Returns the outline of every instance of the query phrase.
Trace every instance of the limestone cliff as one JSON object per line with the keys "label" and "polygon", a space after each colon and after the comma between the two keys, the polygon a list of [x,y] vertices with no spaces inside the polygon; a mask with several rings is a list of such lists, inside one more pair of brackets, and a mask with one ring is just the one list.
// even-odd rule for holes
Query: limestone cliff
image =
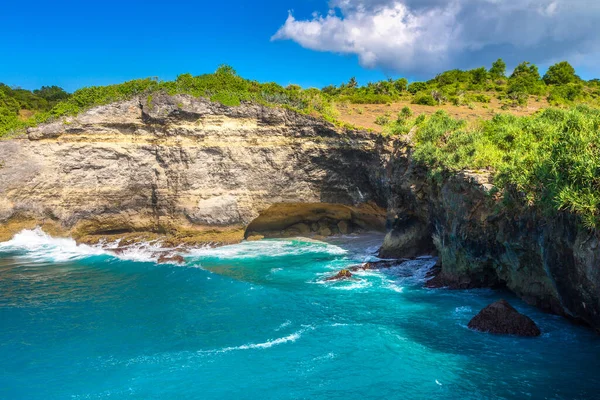
{"label": "limestone cliff", "polygon": [[[600,331],[600,239],[597,233],[583,228],[573,216],[566,213],[555,216],[546,216],[534,207],[528,207],[517,201],[512,204],[502,204],[502,198],[494,187],[489,174],[466,171],[453,175],[449,174],[439,182],[429,179],[426,171],[411,162],[409,146],[401,145],[390,167],[390,214],[397,216],[393,229],[388,234],[380,251],[382,256],[397,257],[428,252],[435,247],[441,266],[439,274],[429,283],[431,287],[447,287],[457,289],[466,289],[480,287],[506,287],[527,302],[544,310],[587,323]],[[509,198],[518,199],[519,193],[509,193]]]}
{"label": "limestone cliff", "polygon": [[366,132],[343,131],[324,121],[283,109],[276,109],[255,105],[228,107],[184,95],[156,95],[94,108],[76,117],[70,117],[29,130],[27,137],[0,141],[0,241],[23,227],[41,224],[49,231],[91,241],[116,235],[166,234],[182,241],[201,243],[230,243],[243,239],[246,227],[271,207],[286,204],[285,212],[278,212],[278,221],[266,226],[255,223],[254,234],[280,235],[291,226],[324,235],[361,229],[384,229],[386,201],[380,188],[384,172],[381,166],[389,152],[385,140]]}

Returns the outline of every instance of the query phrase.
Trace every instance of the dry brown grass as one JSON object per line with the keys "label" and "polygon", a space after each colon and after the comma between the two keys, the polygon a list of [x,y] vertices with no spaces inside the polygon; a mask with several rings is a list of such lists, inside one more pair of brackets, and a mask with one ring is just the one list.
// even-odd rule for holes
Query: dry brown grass
{"label": "dry brown grass", "polygon": [[455,118],[463,119],[469,122],[475,122],[482,119],[491,119],[495,113],[508,113],[519,116],[523,116],[530,115],[543,108],[550,107],[546,99],[540,99],[538,102],[536,97],[532,96],[529,100],[527,106],[512,108],[505,110],[500,109],[502,105],[498,99],[492,98],[490,103],[486,104],[482,103],[472,103],[472,109],[467,106],[456,106],[448,104],[437,106],[430,106],[411,104],[409,100],[395,102],[390,105],[380,104],[361,104],[337,105],[340,114],[338,118],[343,122],[348,123],[354,126],[369,129],[378,132],[382,131],[382,126],[375,124],[375,119],[379,116],[389,113],[392,119],[395,119],[397,115],[403,107],[409,107],[412,111],[415,117],[421,114],[430,115],[441,109],[445,110],[448,114]]}
{"label": "dry brown grass", "polygon": [[22,109],[23,110],[19,110],[19,118],[21,121],[25,121],[32,117],[35,113],[34,111]]}

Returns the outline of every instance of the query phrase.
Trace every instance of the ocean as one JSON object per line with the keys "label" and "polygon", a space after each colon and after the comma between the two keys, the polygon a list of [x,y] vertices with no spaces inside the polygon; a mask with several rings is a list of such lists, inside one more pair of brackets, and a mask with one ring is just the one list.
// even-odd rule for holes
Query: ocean
{"label": "ocean", "polygon": [[[305,239],[264,240],[217,248],[198,248],[185,253],[185,265],[155,263],[158,244],[138,244],[116,255],[107,249],[116,245],[92,246],[78,245],[71,239],[54,239],[38,229],[19,233],[11,241],[0,243],[0,399],[496,399],[600,399],[600,338],[590,330],[530,307],[508,292],[488,290],[455,291],[423,288],[424,277],[436,260],[429,258],[409,261],[388,270],[356,272],[352,280],[325,282],[340,269],[374,259],[381,235],[344,236],[323,242]],[[481,308],[503,297],[519,310],[532,318],[543,332],[540,338],[525,338],[492,335],[468,330],[467,323]]]}

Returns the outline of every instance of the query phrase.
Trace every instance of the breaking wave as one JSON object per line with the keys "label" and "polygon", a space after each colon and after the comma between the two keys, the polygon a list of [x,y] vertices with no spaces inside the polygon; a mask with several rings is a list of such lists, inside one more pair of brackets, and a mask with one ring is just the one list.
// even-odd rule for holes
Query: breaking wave
{"label": "breaking wave", "polygon": [[75,240],[68,238],[54,238],[42,231],[41,227],[31,230],[24,230],[17,234],[9,241],[0,243],[0,253],[10,253],[17,257],[21,257],[41,262],[63,262],[80,259],[92,256],[107,255],[108,253],[101,248],[82,244],[77,244]]}
{"label": "breaking wave", "polygon": [[156,262],[161,255],[171,256],[176,253],[177,249],[161,247],[160,242],[142,242],[125,246],[121,246],[119,241],[94,245],[78,244],[73,238],[56,238],[49,235],[39,227],[31,230],[24,230],[17,234],[10,240],[6,242],[0,242],[0,254],[6,254],[36,262],[67,262],[92,257],[102,256],[116,258],[123,260],[141,262]]}
{"label": "breaking wave", "polygon": [[288,257],[298,255],[303,255],[309,253],[333,255],[343,255],[347,253],[346,250],[338,246],[308,239],[278,239],[274,240],[263,240],[255,242],[243,242],[239,244],[232,245],[215,248],[207,248],[194,249],[189,252],[189,256],[193,258],[202,258],[206,257],[222,259],[239,259],[260,258],[267,257],[271,258],[282,257]]}

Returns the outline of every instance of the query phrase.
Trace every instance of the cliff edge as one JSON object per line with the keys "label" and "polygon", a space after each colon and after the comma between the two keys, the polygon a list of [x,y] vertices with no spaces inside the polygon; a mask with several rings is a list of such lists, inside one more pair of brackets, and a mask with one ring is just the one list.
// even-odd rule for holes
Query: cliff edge
{"label": "cliff edge", "polygon": [[[248,235],[279,236],[302,230],[321,235],[350,232],[354,230],[384,229],[386,200],[381,190],[384,161],[389,152],[386,140],[367,132],[344,131],[327,122],[291,111],[255,105],[229,107],[185,95],[155,95],[93,108],[75,117],[64,118],[29,130],[27,137],[0,141],[0,240],[5,240],[20,229],[40,225],[53,234],[70,235],[81,241],[93,242],[105,238],[165,235],[178,242],[223,244],[238,242]],[[272,207],[280,208],[275,217],[267,211]],[[253,232],[245,231],[253,222]]]}

